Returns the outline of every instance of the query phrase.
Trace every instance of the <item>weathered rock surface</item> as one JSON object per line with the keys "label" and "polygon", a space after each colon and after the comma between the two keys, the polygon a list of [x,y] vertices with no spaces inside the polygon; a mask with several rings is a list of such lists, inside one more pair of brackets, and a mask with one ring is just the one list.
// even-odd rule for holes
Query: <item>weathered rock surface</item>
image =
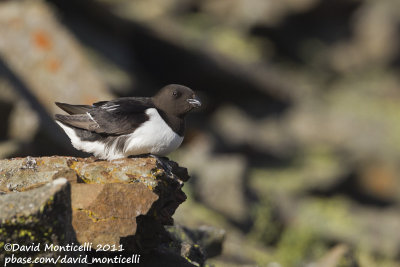
{"label": "weathered rock surface", "polygon": [[[74,103],[90,104],[96,101],[110,99],[114,97],[86,58],[83,48],[62,24],[58,22],[52,8],[43,1],[0,2],[0,33],[2,37],[0,41],[0,94],[2,99],[4,89],[11,91],[14,99],[5,99],[9,112],[2,112],[5,134],[0,132],[0,136],[6,134],[8,138],[13,139],[14,143],[5,143],[0,148],[0,156],[7,157],[30,154],[41,155],[52,155],[60,152],[60,145],[69,155],[73,154],[66,136],[56,126],[51,115],[60,110],[54,105],[55,101]],[[51,143],[51,146],[41,146],[39,140],[33,141],[37,134],[44,143]],[[36,150],[42,150],[39,154]],[[42,152],[46,149],[50,152]]]}
{"label": "weathered rock surface", "polygon": [[206,257],[212,257],[218,255],[222,252],[222,244],[226,234],[224,230],[217,228],[205,225],[201,226],[197,229],[192,229],[179,225],[175,226],[167,226],[166,230],[168,234],[172,240],[173,248],[175,244],[175,249],[179,249],[179,254],[186,257],[190,258],[190,254],[193,253],[198,254],[198,262],[203,263]]}
{"label": "weathered rock surface", "polygon": [[[178,238],[172,238],[164,229],[163,225],[171,225],[173,221],[172,216],[177,208],[187,197],[180,189],[189,178],[187,170],[170,161],[167,162],[172,168],[172,173],[166,172],[154,158],[132,158],[110,161],[98,161],[93,158],[53,157],[28,157],[4,160],[0,160],[0,186],[2,194],[0,198],[0,234],[2,243],[44,243],[61,244],[75,242],[80,244],[91,243],[93,247],[106,244],[124,247],[125,252],[139,252],[147,254],[143,258],[149,260],[154,253],[160,253],[167,258],[173,258],[177,261],[184,261],[189,267],[192,256],[203,259],[200,264],[204,263],[204,255],[201,249],[194,247],[197,253],[189,253],[175,254],[165,249],[165,245],[161,246],[161,242],[180,242]],[[164,249],[153,252],[159,247]]]}
{"label": "weathered rock surface", "polygon": [[[70,190],[70,185],[65,178],[58,178],[41,187],[25,192],[11,193],[0,196],[0,244],[1,250],[0,257],[0,261],[4,263],[4,257],[13,254],[16,256],[32,255],[37,256],[56,256],[64,254],[59,251],[45,251],[44,247],[47,245],[63,245],[77,243],[74,231],[71,224],[72,218],[71,213]],[[34,243],[36,245],[40,244],[40,250],[32,252],[25,252],[15,247],[15,252],[6,252],[3,247],[7,243],[12,244],[29,246]]]}
{"label": "weathered rock surface", "polygon": [[[214,143],[214,140],[210,140],[210,136],[205,136],[194,141],[179,153],[179,161],[181,161],[192,170],[197,179],[193,182],[195,194],[195,197],[202,201],[206,205],[224,215],[235,222],[245,224],[249,217],[249,212],[245,195],[244,185],[244,181],[247,174],[247,163],[245,158],[238,155],[222,155],[217,157],[212,155],[210,143]],[[228,199],[225,195],[232,195],[237,196],[233,199]]]}
{"label": "weathered rock surface", "polygon": [[51,9],[41,1],[19,1],[17,2],[2,2],[0,8],[0,32],[3,37],[0,41],[0,55],[10,69],[15,72],[24,83],[29,86],[30,92],[35,97],[50,111],[57,112],[57,107],[53,105],[54,100],[60,100],[78,103],[82,100],[87,103],[112,97],[101,80],[97,76],[72,36],[57,22]]}

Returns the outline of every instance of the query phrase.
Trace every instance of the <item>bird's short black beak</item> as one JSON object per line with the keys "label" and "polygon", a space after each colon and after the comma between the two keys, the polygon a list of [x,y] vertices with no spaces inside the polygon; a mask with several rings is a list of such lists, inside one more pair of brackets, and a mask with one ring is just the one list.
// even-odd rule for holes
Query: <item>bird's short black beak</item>
{"label": "bird's short black beak", "polygon": [[187,102],[193,106],[195,108],[197,108],[201,106],[202,104],[200,100],[197,96],[194,96],[194,98],[188,99],[187,98]]}

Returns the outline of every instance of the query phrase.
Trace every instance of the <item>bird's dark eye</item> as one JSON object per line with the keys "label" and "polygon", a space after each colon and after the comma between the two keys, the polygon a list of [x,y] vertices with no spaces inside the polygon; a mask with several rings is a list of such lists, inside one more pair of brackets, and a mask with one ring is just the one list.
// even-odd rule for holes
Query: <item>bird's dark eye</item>
{"label": "bird's dark eye", "polygon": [[174,97],[178,97],[179,95],[178,91],[173,91],[173,95]]}

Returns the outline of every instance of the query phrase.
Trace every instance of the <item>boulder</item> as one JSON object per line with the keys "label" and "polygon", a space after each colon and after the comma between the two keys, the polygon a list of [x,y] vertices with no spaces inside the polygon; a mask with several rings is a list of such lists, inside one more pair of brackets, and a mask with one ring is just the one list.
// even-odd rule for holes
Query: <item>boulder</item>
{"label": "boulder", "polygon": [[[0,140],[6,137],[12,139],[14,143],[0,143],[0,157],[24,156],[28,154],[43,155],[52,155],[61,151],[69,155],[77,155],[70,147],[68,139],[54,122],[51,114],[61,111],[54,103],[55,101],[80,104],[91,104],[97,101],[110,99],[114,97],[87,59],[83,48],[72,35],[57,19],[51,7],[43,1],[0,2],[0,33],[2,37],[0,41],[0,91],[11,88],[12,98],[7,100],[0,112],[5,132],[0,131]],[[40,143],[47,144],[52,144],[47,146]]]}
{"label": "boulder", "polygon": [[[154,255],[168,262],[183,262],[188,266],[195,266],[193,258],[205,259],[202,249],[197,246],[188,247],[186,242],[172,237],[163,227],[173,224],[172,216],[179,205],[187,198],[182,191],[183,181],[187,181],[189,177],[187,170],[170,161],[163,160],[163,164],[168,164],[172,171],[165,171],[155,158],[128,158],[111,161],[103,161],[93,158],[55,157],[31,157],[0,160],[0,211],[0,234],[3,248],[5,243],[17,244],[45,244],[62,245],[74,243],[83,245],[88,243],[93,248],[105,244],[118,248],[122,247],[125,253],[143,253],[142,260],[155,267],[161,263],[152,259]],[[172,240],[187,249],[187,253],[177,254],[165,249]],[[92,250],[83,252],[94,257],[99,255]],[[6,253],[2,251],[0,257],[5,257]]]}
{"label": "boulder", "polygon": [[[31,256],[41,257],[58,256],[62,254],[60,251],[45,251],[45,246],[54,246],[70,244],[77,244],[76,237],[71,224],[72,218],[71,213],[70,190],[70,185],[65,178],[58,178],[41,187],[24,192],[18,192],[5,194],[0,197],[0,244],[1,250],[0,257],[0,261],[4,262],[6,256],[25,256],[28,254]],[[33,246],[35,251],[26,252],[21,246]],[[11,251],[6,251],[7,244],[13,248]],[[79,256],[75,254],[70,253],[74,256]]]}
{"label": "boulder", "polygon": [[247,207],[248,201],[246,194],[246,180],[248,169],[248,163],[245,157],[238,154],[213,155],[211,149],[216,141],[209,136],[202,136],[191,141],[192,143],[181,149],[178,155],[179,160],[191,169],[196,178],[193,182],[194,190],[194,197],[210,208],[225,216],[236,223],[244,225],[248,223],[249,211]]}
{"label": "boulder", "polygon": [[192,229],[181,225],[176,225],[172,226],[166,226],[165,228],[168,234],[169,241],[167,250],[171,251],[176,254],[188,258],[192,259],[192,261],[201,265],[204,264],[206,258],[217,256],[222,253],[222,245],[226,234],[225,230],[210,226],[203,225],[196,229]]}
{"label": "boulder", "polygon": [[22,91],[32,102],[34,97],[50,112],[60,111],[53,103],[56,100],[74,103],[84,102],[90,104],[96,101],[112,98],[105,85],[93,69],[84,55],[82,48],[73,37],[57,20],[51,8],[42,1],[18,1],[16,2],[2,2],[0,6],[0,32],[3,37],[0,41],[0,57],[5,64],[4,68],[9,68],[19,80],[19,85],[26,86],[27,88],[17,88],[23,90],[29,88],[29,92]]}

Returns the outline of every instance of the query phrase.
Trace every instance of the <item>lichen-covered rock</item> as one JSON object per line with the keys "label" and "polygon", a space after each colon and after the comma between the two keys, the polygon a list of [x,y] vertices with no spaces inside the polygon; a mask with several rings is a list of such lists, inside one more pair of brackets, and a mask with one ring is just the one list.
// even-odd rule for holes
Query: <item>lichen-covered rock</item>
{"label": "lichen-covered rock", "polygon": [[[0,256],[0,261],[4,263],[4,257],[13,254],[16,256],[25,256],[28,254],[31,256],[54,256],[63,254],[59,251],[45,251],[45,245],[62,245],[77,243],[74,231],[71,224],[72,219],[71,215],[70,186],[68,182],[65,178],[59,178],[41,187],[25,192],[18,192],[2,195],[0,198],[0,245],[1,249]],[[16,246],[28,246],[30,245],[40,248],[36,251],[24,252]],[[14,244],[14,251],[8,252],[3,248],[5,244]]]}
{"label": "lichen-covered rock", "polygon": [[125,251],[139,251],[152,256],[155,252],[150,252],[159,246],[165,231],[163,226],[173,224],[172,216],[176,209],[187,197],[181,190],[183,182],[189,179],[187,170],[170,161],[166,162],[171,166],[172,173],[165,171],[154,158],[130,158],[111,161],[100,161],[92,158],[56,157],[29,157],[4,160],[0,160],[0,187],[2,191],[0,198],[1,213],[0,217],[2,242],[20,243],[45,242],[59,243],[64,241],[81,243],[90,242],[94,248],[99,244],[122,245]]}
{"label": "lichen-covered rock", "polygon": [[98,78],[95,72],[83,54],[82,50],[71,34],[57,21],[51,9],[42,1],[19,1],[15,2],[2,2],[0,6],[0,33],[2,37],[0,41],[0,57],[7,65],[29,88],[31,94],[49,111],[55,112],[58,108],[52,103],[57,99],[72,103],[85,102],[89,104],[98,100],[108,99],[112,97],[102,80]]}
{"label": "lichen-covered rock", "polygon": [[76,181],[76,174],[74,170],[68,167],[69,163],[74,159],[70,157],[47,157],[37,158],[28,157],[24,158],[19,158],[0,160],[0,191],[7,193],[10,192],[19,192],[24,191],[41,186],[57,178],[62,177],[66,178],[70,181]]}
{"label": "lichen-covered rock", "polygon": [[91,185],[83,184],[78,184],[74,185],[72,191],[73,225],[79,240],[81,243],[90,242],[96,245],[107,244],[119,246],[121,237],[131,236],[136,233],[137,225],[136,218],[147,214],[153,203],[157,201],[158,196],[141,183],[129,184],[113,183],[115,184],[95,184]]}

